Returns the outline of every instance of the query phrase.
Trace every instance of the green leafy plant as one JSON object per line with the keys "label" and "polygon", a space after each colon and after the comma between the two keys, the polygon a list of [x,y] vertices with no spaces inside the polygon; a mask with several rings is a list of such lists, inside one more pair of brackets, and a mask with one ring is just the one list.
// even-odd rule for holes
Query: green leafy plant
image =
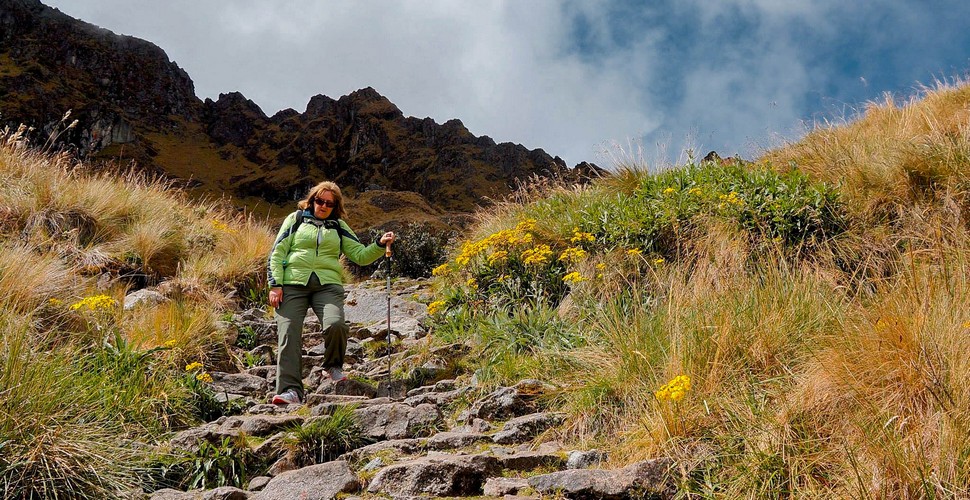
{"label": "green leafy plant", "polygon": [[264,472],[265,464],[249,450],[244,439],[225,437],[218,443],[201,442],[196,450],[180,458],[174,470],[182,474],[179,486],[188,489],[209,489],[224,486],[244,487],[250,476]]}
{"label": "green leafy plant", "polygon": [[258,334],[251,325],[245,325],[238,328],[238,334],[236,342],[237,346],[243,349],[250,350],[258,346],[259,338]]}
{"label": "green leafy plant", "polygon": [[201,363],[195,362],[185,366],[185,373],[181,379],[183,385],[188,391],[188,402],[194,416],[205,422],[213,421],[224,415],[231,415],[241,413],[242,407],[232,400],[220,401],[210,384],[213,380],[210,374],[204,370]]}
{"label": "green leafy plant", "polygon": [[305,423],[291,430],[285,439],[284,443],[295,463],[303,466],[335,460],[339,455],[368,443],[366,437],[362,435],[361,430],[353,416],[354,405],[337,407],[332,414]]}

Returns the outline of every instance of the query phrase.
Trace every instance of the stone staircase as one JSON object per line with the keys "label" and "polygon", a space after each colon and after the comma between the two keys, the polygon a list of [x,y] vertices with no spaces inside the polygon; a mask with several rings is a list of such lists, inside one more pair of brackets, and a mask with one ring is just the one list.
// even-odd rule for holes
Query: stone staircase
{"label": "stone staircase", "polygon": [[[348,379],[333,383],[319,368],[322,337],[311,313],[304,338],[304,381],[307,391],[306,403],[284,406],[266,404],[272,393],[275,365],[268,364],[243,370],[212,373],[214,389],[225,398],[237,400],[246,406],[244,414],[226,417],[175,434],[169,442],[173,449],[194,450],[203,442],[220,443],[224,438],[249,437],[255,444],[251,451],[271,464],[267,475],[250,479],[246,490],[230,487],[188,491],[165,489],[151,494],[151,499],[329,499],[338,497],[348,499],[505,498],[628,499],[673,497],[677,487],[671,480],[672,461],[665,459],[638,462],[616,470],[599,468],[607,457],[595,450],[568,450],[553,438],[555,428],[564,422],[561,413],[542,411],[538,400],[553,387],[541,381],[527,380],[486,393],[472,381],[461,383],[453,378],[452,362],[467,351],[461,344],[437,347],[423,346],[425,309],[418,300],[425,289],[422,283],[398,284],[392,300],[391,334],[399,339],[389,359],[396,375],[407,373],[410,380],[427,380],[427,384],[407,391],[405,381],[389,378],[386,326],[387,291],[362,285],[348,286],[346,310],[353,338],[348,346]],[[345,452],[334,460],[310,465],[296,463],[283,444],[294,427],[333,417],[337,411],[350,412],[365,444]],[[238,315],[233,322],[257,334],[262,345],[250,351],[252,359],[260,357],[271,363],[276,339],[275,325],[258,310]]]}

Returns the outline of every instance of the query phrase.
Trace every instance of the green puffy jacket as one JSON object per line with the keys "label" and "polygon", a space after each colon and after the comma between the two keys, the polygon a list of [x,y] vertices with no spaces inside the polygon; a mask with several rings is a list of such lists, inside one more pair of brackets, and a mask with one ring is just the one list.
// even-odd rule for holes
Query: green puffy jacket
{"label": "green puffy jacket", "polygon": [[[304,210],[289,215],[283,222],[268,260],[268,279],[270,287],[277,287],[283,285],[306,285],[312,273],[316,273],[321,284],[343,284],[343,275],[339,257],[341,253],[359,265],[369,265],[384,254],[384,248],[375,243],[366,246],[360,243],[355,234],[342,219],[321,220],[314,217],[310,211]],[[294,235],[292,230],[298,216],[302,219]]]}

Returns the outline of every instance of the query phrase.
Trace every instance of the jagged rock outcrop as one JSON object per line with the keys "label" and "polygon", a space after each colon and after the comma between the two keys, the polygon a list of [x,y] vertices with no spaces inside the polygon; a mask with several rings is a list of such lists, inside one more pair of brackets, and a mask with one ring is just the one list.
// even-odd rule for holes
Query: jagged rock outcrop
{"label": "jagged rock outcrop", "polygon": [[134,159],[141,167],[185,180],[195,193],[259,198],[287,208],[311,186],[323,179],[336,180],[351,196],[371,190],[413,191],[438,210],[471,211],[487,197],[496,198],[508,193],[517,182],[538,175],[581,180],[602,171],[585,162],[573,170],[545,151],[475,136],[457,118],[439,124],[430,118],[408,117],[388,99],[369,86],[337,99],[321,95],[311,97],[304,112],[282,110],[269,117],[255,103],[236,91],[221,94],[217,100],[197,98],[190,76],[153,43],[128,36],[123,36],[70,17],[35,0],[0,0],[0,119],[7,125],[27,124],[35,128],[34,138],[42,141],[61,127],[62,115],[70,109],[78,125],[60,134],[56,142],[91,158]]}

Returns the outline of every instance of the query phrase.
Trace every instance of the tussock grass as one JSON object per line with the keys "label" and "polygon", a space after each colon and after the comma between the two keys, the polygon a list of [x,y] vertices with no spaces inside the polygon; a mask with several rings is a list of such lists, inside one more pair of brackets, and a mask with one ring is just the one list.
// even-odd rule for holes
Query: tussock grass
{"label": "tussock grass", "polygon": [[[133,172],[95,172],[64,154],[52,154],[33,149],[15,131],[0,138],[0,371],[0,489],[10,498],[112,498],[151,484],[143,478],[161,476],[155,446],[166,433],[195,422],[204,367],[187,374],[184,367],[192,362],[213,363],[226,361],[224,334],[214,327],[217,316],[245,297],[258,297],[265,282],[263,264],[272,236],[270,229],[222,209],[218,202],[191,203],[164,180]],[[122,304],[128,291],[151,285],[168,300],[124,311]]]}
{"label": "tussock grass", "polygon": [[[970,488],[970,402],[966,388],[970,326],[970,227],[967,216],[970,179],[970,88],[963,83],[930,89],[908,103],[874,103],[852,123],[820,127],[798,142],[768,153],[756,163],[690,164],[651,175],[644,165],[624,160],[614,176],[583,187],[538,184],[483,212],[466,245],[454,250],[452,262],[437,271],[434,337],[443,342],[463,339],[472,346],[474,368],[486,384],[510,384],[528,375],[560,386],[548,403],[570,415],[559,434],[577,446],[607,448],[615,465],[657,456],[675,457],[682,493],[707,497],[908,498],[959,497]],[[550,244],[552,258],[571,247],[582,247],[584,258],[518,268],[530,246]],[[525,294],[494,277],[514,267],[523,281],[542,283],[568,282],[563,293]],[[551,345],[538,332],[556,331],[563,321],[578,341]],[[532,219],[529,244],[509,244],[505,235]],[[691,388],[673,397],[659,389],[679,376],[689,376]]]}

